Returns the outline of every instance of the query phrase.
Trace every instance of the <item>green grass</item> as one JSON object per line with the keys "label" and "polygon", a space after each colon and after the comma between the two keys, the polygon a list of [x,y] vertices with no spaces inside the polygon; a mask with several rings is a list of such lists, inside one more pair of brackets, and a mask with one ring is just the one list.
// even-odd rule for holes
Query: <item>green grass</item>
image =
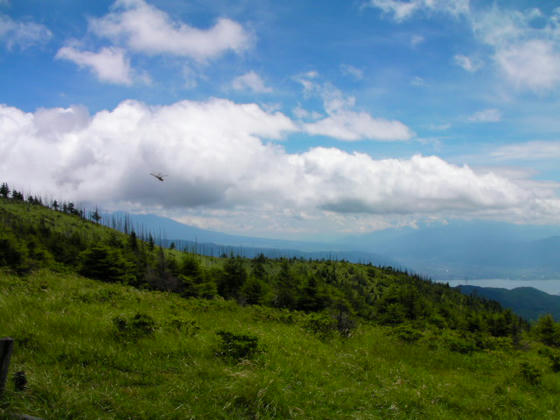
{"label": "green grass", "polygon": [[[248,418],[387,419],[560,418],[560,374],[552,372],[547,358],[537,352],[539,345],[525,339],[525,350],[506,349],[462,354],[450,351],[436,331],[427,333],[415,343],[406,343],[391,333],[391,328],[361,323],[348,340],[337,337],[322,339],[304,328],[307,315],[262,307],[242,307],[231,301],[184,299],[174,294],[140,290],[122,285],[101,283],[74,275],[42,271],[23,277],[0,273],[0,336],[12,336],[16,341],[8,385],[0,406],[0,417],[9,413],[24,413],[50,419],[213,419]],[[219,357],[220,330],[258,337],[262,351],[253,358],[238,363]],[[113,318],[131,319],[137,313],[147,314],[156,321],[157,328],[154,334],[136,339],[119,336]],[[526,361],[542,372],[542,383],[533,385],[520,374],[520,363]],[[29,382],[25,391],[15,391],[11,378],[14,372],[24,370]]]}

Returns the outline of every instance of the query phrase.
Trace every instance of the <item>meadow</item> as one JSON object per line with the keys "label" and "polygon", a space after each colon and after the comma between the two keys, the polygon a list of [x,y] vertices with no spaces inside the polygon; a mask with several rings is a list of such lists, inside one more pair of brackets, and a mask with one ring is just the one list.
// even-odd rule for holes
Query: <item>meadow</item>
{"label": "meadow", "polygon": [[[392,332],[393,328],[361,323],[350,337],[324,336],[309,328],[309,315],[258,306],[242,307],[232,301],[185,299],[170,293],[140,290],[119,284],[106,284],[69,274],[39,272],[24,278],[4,273],[0,278],[0,335],[13,337],[16,343],[10,372],[24,371],[28,381],[25,391],[16,391],[10,381],[2,401],[2,413],[25,413],[49,419],[86,419],[285,418],[400,418],[461,419],[484,418],[556,418],[560,412],[560,374],[553,372],[543,354],[544,345],[531,341],[523,342],[523,350],[508,348],[464,354],[450,350],[441,336],[428,334],[414,342],[408,342]],[[237,360],[222,356],[223,344],[217,331],[225,331],[258,338],[258,350],[247,358]],[[114,321],[117,317],[131,322],[138,313],[154,321],[149,329],[138,328],[137,334],[121,334]]]}

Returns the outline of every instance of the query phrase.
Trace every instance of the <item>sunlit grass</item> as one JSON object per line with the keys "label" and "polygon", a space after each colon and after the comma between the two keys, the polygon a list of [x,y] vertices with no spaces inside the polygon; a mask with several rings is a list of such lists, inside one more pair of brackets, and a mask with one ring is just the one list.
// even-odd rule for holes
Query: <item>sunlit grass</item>
{"label": "sunlit grass", "polygon": [[[228,301],[185,300],[174,294],[144,291],[121,285],[101,283],[75,276],[44,271],[22,278],[6,274],[0,274],[0,335],[15,337],[16,343],[10,372],[25,370],[28,381],[27,390],[18,393],[9,381],[0,413],[15,412],[40,416],[46,419],[251,418],[459,418],[555,418],[560,412],[560,375],[552,373],[545,359],[534,350],[524,351],[512,350],[476,352],[469,355],[455,353],[427,338],[409,345],[390,334],[389,328],[363,324],[347,339],[336,337],[325,341],[302,328],[302,314],[291,315],[271,308],[243,307]],[[250,360],[235,363],[217,357],[218,329],[257,336],[263,351]],[[112,320],[117,316],[130,317],[142,312],[153,318],[158,327],[153,337],[147,336],[136,341],[119,338]],[[527,360],[543,371],[541,385],[529,385],[518,373],[520,360]],[[182,320],[198,327],[190,330],[178,329],[173,320]]]}

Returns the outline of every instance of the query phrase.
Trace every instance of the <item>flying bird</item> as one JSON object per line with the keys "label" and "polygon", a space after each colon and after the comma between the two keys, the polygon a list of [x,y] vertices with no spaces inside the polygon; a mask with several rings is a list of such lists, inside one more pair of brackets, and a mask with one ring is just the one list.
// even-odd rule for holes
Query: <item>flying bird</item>
{"label": "flying bird", "polygon": [[167,177],[168,176],[161,173],[157,172],[159,173],[149,173],[158,180],[162,182],[163,182],[165,177]]}

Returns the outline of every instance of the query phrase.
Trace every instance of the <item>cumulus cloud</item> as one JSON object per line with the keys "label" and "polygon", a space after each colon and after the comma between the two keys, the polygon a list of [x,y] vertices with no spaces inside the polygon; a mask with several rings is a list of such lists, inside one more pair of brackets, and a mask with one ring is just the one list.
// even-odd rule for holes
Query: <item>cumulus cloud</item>
{"label": "cumulus cloud", "polygon": [[55,58],[72,61],[81,68],[86,68],[92,71],[100,81],[116,84],[130,85],[132,81],[130,62],[126,56],[124,50],[118,48],[108,47],[102,48],[99,52],[83,51],[77,49],[71,46],[66,46],[59,49]]}
{"label": "cumulus cloud", "polygon": [[52,36],[52,33],[46,26],[32,22],[26,22],[16,21],[8,16],[0,14],[0,41],[4,42],[9,50],[17,47],[23,50],[28,48],[48,42]]}
{"label": "cumulus cloud", "polygon": [[502,116],[501,111],[497,109],[492,108],[490,109],[486,109],[475,113],[468,118],[472,122],[479,122],[483,123],[488,122],[497,122],[501,121]]}
{"label": "cumulus cloud", "polygon": [[235,78],[232,83],[233,89],[238,90],[250,90],[256,93],[268,93],[273,92],[271,88],[267,87],[261,77],[254,71],[249,72]]}
{"label": "cumulus cloud", "polygon": [[[530,187],[492,172],[477,173],[467,166],[454,165],[434,156],[417,156],[407,159],[375,159],[364,153],[350,153],[334,148],[317,147],[302,153],[290,153],[273,142],[263,142],[265,138],[277,139],[299,129],[295,123],[279,112],[268,112],[254,104],[237,104],[221,98],[203,102],[183,101],[169,105],[152,107],[137,101],[125,101],[112,110],[104,110],[90,116],[83,108],[45,109],[30,114],[13,107],[0,106],[0,136],[6,140],[0,143],[0,173],[9,174],[11,180],[24,180],[31,191],[67,199],[87,201],[104,206],[160,211],[164,209],[180,209],[194,220],[202,218],[230,220],[249,226],[260,224],[271,229],[292,225],[305,229],[314,224],[324,229],[351,230],[373,220],[392,216],[413,217],[484,216],[514,219],[529,218],[541,222],[559,219],[560,200],[551,187],[535,181]],[[169,174],[164,183],[155,183],[148,173],[155,170]]]}
{"label": "cumulus cloud", "polygon": [[251,45],[252,37],[238,22],[225,18],[219,19],[212,28],[204,29],[195,28],[183,22],[174,20],[166,13],[142,0],[117,0],[112,7],[112,11],[104,17],[90,19],[89,27],[92,32],[101,37],[105,37],[116,42],[121,42],[129,48],[135,51],[152,55],[165,54],[188,57],[201,61],[217,57],[228,51],[239,53],[247,49]]}
{"label": "cumulus cloud", "polygon": [[[355,98],[351,96],[347,96],[341,91],[328,83],[322,84],[316,81],[318,75],[313,72],[299,76],[296,80],[303,86],[305,95],[318,95],[322,100],[324,109],[327,115],[323,118],[315,118],[310,122],[302,122],[301,126],[304,131],[310,134],[327,136],[346,141],[355,141],[368,139],[384,141],[401,140],[407,140],[415,135],[406,125],[399,121],[373,117],[367,112],[354,110]],[[319,114],[310,112],[306,114],[316,116]],[[298,109],[298,115],[306,115]]]}

